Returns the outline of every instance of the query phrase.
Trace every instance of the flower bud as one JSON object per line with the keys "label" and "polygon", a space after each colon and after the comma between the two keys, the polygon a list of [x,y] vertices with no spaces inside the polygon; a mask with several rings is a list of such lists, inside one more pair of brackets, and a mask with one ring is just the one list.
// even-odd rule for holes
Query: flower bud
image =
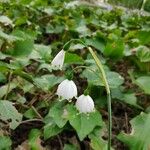
{"label": "flower bud", "polygon": [[61,50],[54,58],[51,63],[54,68],[59,69],[61,70],[63,66],[65,57],[65,51],[63,50]]}

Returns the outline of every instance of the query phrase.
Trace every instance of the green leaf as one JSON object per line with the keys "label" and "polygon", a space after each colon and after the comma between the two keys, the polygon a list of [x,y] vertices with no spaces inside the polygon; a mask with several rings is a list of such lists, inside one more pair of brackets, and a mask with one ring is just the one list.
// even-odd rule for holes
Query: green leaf
{"label": "green leaf", "polygon": [[49,121],[49,123],[47,123],[44,127],[44,139],[47,140],[47,139],[60,133],[63,129],[64,128],[59,128],[53,121]]}
{"label": "green leaf", "polygon": [[[82,74],[82,77],[86,77],[89,83],[97,86],[104,86],[102,81],[102,77],[100,75],[99,77],[99,72],[97,68],[95,67],[90,67],[91,70],[87,69],[84,70]],[[106,72],[106,77],[107,77],[110,88],[116,88],[120,86],[124,81],[123,77],[118,73],[117,72],[113,72],[108,70],[104,71]],[[94,71],[91,71],[92,70]]]}
{"label": "green leaf", "polygon": [[65,63],[70,64],[83,64],[84,62],[84,61],[79,55],[67,52],[66,51],[65,58]]}
{"label": "green leaf", "polygon": [[136,117],[130,121],[132,128],[132,130],[130,134],[127,134],[123,133],[123,132],[118,135],[118,139],[125,143],[125,144],[129,146],[130,150],[148,150],[150,147],[150,135],[149,137],[150,129],[150,114],[141,113],[141,114]]}
{"label": "green leaf", "polygon": [[39,142],[38,144],[37,142],[41,134],[40,130],[36,129],[32,129],[29,134],[29,139],[28,137],[29,142],[28,142],[31,149],[34,150],[40,150],[39,146]]}
{"label": "green leaf", "polygon": [[138,78],[135,80],[135,82],[146,94],[150,94],[150,76],[142,76]]}
{"label": "green leaf", "polygon": [[31,108],[27,110],[24,114],[25,117],[31,119],[35,118],[37,116],[35,112],[32,108]]}
{"label": "green leaf", "polygon": [[12,142],[10,138],[11,137],[4,136],[0,136],[0,149],[3,150],[10,150],[11,148]]}
{"label": "green leaf", "polygon": [[93,38],[89,39],[85,39],[85,43],[88,45],[92,46],[98,50],[102,52],[104,51],[105,47],[105,41],[103,39],[99,38],[98,38],[94,37],[96,38],[91,39]]}
{"label": "green leaf", "polygon": [[34,46],[34,40],[32,36],[27,33],[20,31],[16,31],[12,34],[19,37],[23,39],[21,40],[19,40],[14,43],[14,45],[13,49],[9,49],[8,51],[9,51],[11,55],[19,57],[20,56],[24,56],[24,57],[29,55],[32,51]]}
{"label": "green leaf", "polygon": [[16,80],[13,81],[8,84],[4,85],[0,87],[0,98],[1,98],[6,95],[6,94],[10,92],[15,88],[17,87],[17,83],[14,81]]}
{"label": "green leaf", "polygon": [[150,36],[150,31],[139,31],[137,35],[137,37],[140,41],[141,44],[146,45],[144,44],[149,44],[150,42],[150,38],[149,34]]}
{"label": "green leaf", "polygon": [[108,81],[108,85],[109,84],[111,88],[116,88],[123,84],[124,80],[124,79],[120,74],[116,72],[108,71],[107,73],[106,71],[106,76]]}
{"label": "green leaf", "polygon": [[57,77],[53,75],[44,75],[40,77],[37,77],[33,79],[35,84],[40,88],[46,91],[47,91],[55,85],[59,83],[65,79],[62,77]]}
{"label": "green leaf", "polygon": [[[90,146],[91,146],[93,150],[107,150],[108,148],[107,149],[108,145],[108,142],[102,139],[102,133],[103,129],[97,128],[87,137],[89,137],[91,141],[90,142]],[[112,150],[112,148],[110,149]]]}
{"label": "green leaf", "polygon": [[148,47],[144,46],[140,46],[137,48],[136,49],[137,53],[136,51],[136,55],[140,60],[142,62],[150,62],[150,49]]}
{"label": "green leaf", "polygon": [[48,115],[48,116],[52,117],[54,121],[57,125],[60,129],[61,128],[66,124],[68,120],[67,115],[67,111],[64,107],[65,105],[65,101],[60,102],[56,103],[53,107],[51,107],[49,112]]}
{"label": "green leaf", "polygon": [[10,35],[9,35],[5,33],[2,31],[0,31],[0,37],[3,39],[7,40],[8,42],[12,42],[17,40],[21,40],[23,39],[16,36]]}
{"label": "green leaf", "polygon": [[69,121],[71,125],[76,131],[81,141],[90,133],[92,132],[95,127],[100,126],[100,127],[103,126],[102,118],[99,112],[96,111],[89,114],[83,114],[82,112],[80,115],[73,105],[68,105],[67,109],[69,118]]}
{"label": "green leaf", "polygon": [[[41,58],[42,59],[49,62],[49,61],[51,57],[51,47],[49,46],[37,44],[35,44],[34,47],[35,49],[38,53]],[[31,56],[32,58],[32,55]]]}
{"label": "green leaf", "polygon": [[0,100],[0,119],[5,120],[3,121],[8,121],[11,129],[15,129],[20,123],[22,119],[22,113],[21,115],[13,105],[13,103],[5,100]]}
{"label": "green leaf", "polygon": [[110,36],[111,39],[107,41],[106,48],[104,50],[104,54],[105,56],[109,56],[111,58],[117,59],[123,57],[125,47],[124,44],[123,40],[119,37],[116,37],[116,34],[114,39],[114,36],[113,38],[114,35],[111,35]]}
{"label": "green leaf", "polygon": [[137,96],[136,98],[135,93],[125,92],[127,93],[121,92],[121,90],[117,88],[116,89],[112,89],[111,92],[112,98],[117,99],[120,101],[124,101],[123,102],[133,106],[140,109],[144,109],[139,105],[137,103]]}

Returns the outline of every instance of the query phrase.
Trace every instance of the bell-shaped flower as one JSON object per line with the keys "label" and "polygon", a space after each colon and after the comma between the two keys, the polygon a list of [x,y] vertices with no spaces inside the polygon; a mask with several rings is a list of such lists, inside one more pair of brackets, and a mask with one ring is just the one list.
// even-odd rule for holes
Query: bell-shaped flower
{"label": "bell-shaped flower", "polygon": [[54,58],[51,63],[51,64],[54,68],[59,69],[61,70],[63,66],[65,57],[65,51],[63,50],[61,50]]}
{"label": "bell-shaped flower", "polygon": [[78,97],[75,106],[76,104],[76,107],[79,111],[81,113],[89,113],[94,111],[95,110],[94,107],[94,102],[92,98],[88,95],[82,95]]}
{"label": "bell-shaped flower", "polygon": [[64,98],[62,99],[67,99],[68,100],[72,99],[72,98],[77,96],[77,88],[74,82],[71,80],[65,79],[67,80],[62,81],[59,85],[57,91],[57,93],[56,93],[58,96]]}

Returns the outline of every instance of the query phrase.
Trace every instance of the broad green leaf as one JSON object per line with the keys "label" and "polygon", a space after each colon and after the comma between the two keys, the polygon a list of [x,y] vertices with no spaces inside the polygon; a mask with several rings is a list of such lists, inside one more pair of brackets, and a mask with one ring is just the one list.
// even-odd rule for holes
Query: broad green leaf
{"label": "broad green leaf", "polygon": [[64,128],[60,128],[52,121],[48,123],[44,126],[44,138],[45,140],[60,133],[63,129]]}
{"label": "broad green leaf", "polygon": [[31,149],[34,150],[40,150],[39,145],[41,143],[38,143],[39,138],[41,134],[41,133],[39,129],[32,129],[29,134],[29,136],[28,141],[30,142],[28,142]]}
{"label": "broad green leaf", "polygon": [[38,87],[46,91],[47,91],[55,85],[59,83],[65,79],[63,77],[59,77],[52,75],[42,75],[44,76],[34,78],[34,82],[37,86]]}
{"label": "broad green leaf", "polygon": [[52,117],[54,121],[57,125],[60,129],[61,128],[67,123],[68,119],[67,116],[68,118],[67,114],[67,110],[63,107],[65,106],[65,101],[62,101],[57,103],[52,107],[51,107],[49,112],[48,115],[48,116]]}
{"label": "broad green leaf", "polygon": [[104,55],[111,57],[109,58],[113,58],[117,59],[123,57],[125,46],[124,45],[124,41],[119,37],[113,37],[114,35],[113,34],[108,36],[110,36],[110,38],[107,42],[106,47],[104,50]]}
{"label": "broad green leaf", "polygon": [[33,41],[29,39],[25,39],[27,40],[19,41],[15,42],[14,50],[13,48],[12,51],[12,55],[15,56],[27,56],[32,52],[33,46]]}
{"label": "broad green leaf", "polygon": [[93,131],[95,127],[102,127],[103,125],[102,117],[101,117],[100,113],[96,111],[89,114],[83,114],[82,112],[80,115],[73,105],[68,105],[67,109],[68,113],[69,121],[71,125],[76,131],[78,135],[80,140],[82,141],[87,135]]}
{"label": "broad green leaf", "polygon": [[[97,128],[93,131],[95,132],[93,132],[88,136],[90,139],[90,146],[91,146],[93,150],[107,150],[108,148],[108,142],[102,139],[102,130],[104,129]],[[112,148],[110,149],[112,150]]]}
{"label": "broad green leaf", "polygon": [[11,148],[12,142],[10,138],[6,136],[0,136],[0,149],[3,150],[10,150]]}
{"label": "broad green leaf", "polygon": [[0,100],[0,119],[5,120],[3,121],[8,121],[11,129],[15,129],[20,123],[22,119],[22,113],[21,115],[13,105],[13,103],[5,100]]}
{"label": "broad green leaf", "polygon": [[65,59],[65,63],[70,64],[83,64],[84,62],[84,61],[79,55],[67,52],[66,51]]}
{"label": "broad green leaf", "polygon": [[[49,62],[49,61],[51,57],[51,47],[49,46],[37,44],[36,45],[35,43],[34,48],[38,53],[41,58],[42,59]],[[29,57],[32,58],[32,55]],[[31,52],[31,54],[32,54],[32,53]]]}
{"label": "broad green leaf", "polygon": [[140,46],[137,48],[136,49],[137,53],[136,51],[136,55],[140,60],[142,62],[150,62],[150,49],[148,47],[144,46]]}
{"label": "broad green leaf", "polygon": [[119,101],[123,101],[123,102],[133,106],[137,108],[142,109],[142,107],[141,106],[137,104],[137,96],[136,98],[135,93],[127,92],[121,92],[121,90],[117,88],[116,89],[112,89],[111,92],[112,98],[117,99]]}
{"label": "broad green leaf", "polygon": [[141,114],[136,117],[130,121],[132,130],[130,134],[123,133],[123,132],[118,135],[118,139],[125,143],[130,149],[131,150],[148,150],[150,147],[150,135],[149,137],[150,129],[150,114],[141,113]]}
{"label": "broad green leaf", "polygon": [[15,80],[13,80],[13,81],[7,84],[0,87],[0,98],[1,98],[10,92],[15,88],[17,87],[17,84]]}
{"label": "broad green leaf", "polygon": [[[89,83],[97,86],[104,86],[102,80],[102,78],[99,74],[98,68],[97,70],[95,67],[90,67],[90,71],[89,69],[85,69],[82,74],[82,77],[86,77]],[[106,70],[106,77],[107,77],[110,88],[116,88],[120,86],[124,81],[123,77],[120,75],[119,74],[119,73]]]}
{"label": "broad green leaf", "polygon": [[150,94],[150,76],[142,76],[138,78],[135,80],[135,82],[146,94]]}
{"label": "broad green leaf", "polygon": [[16,31],[12,34],[18,37],[22,38],[22,40],[19,40],[14,43],[14,47],[13,48],[8,50],[11,55],[19,57],[20,55],[21,57],[24,56],[24,57],[29,55],[32,51],[34,47],[34,37],[33,37],[27,33],[17,30],[19,31]]}
{"label": "broad green leaf", "polygon": [[150,36],[150,31],[139,31],[137,35],[137,37],[140,41],[140,43],[144,45],[145,44],[149,44],[150,42],[150,38],[149,34]]}
{"label": "broad green leaf", "polygon": [[24,114],[25,117],[31,119],[35,118],[37,115],[33,109],[31,108],[27,110]]}
{"label": "broad green leaf", "polygon": [[16,40],[21,40],[23,39],[16,36],[7,34],[2,31],[0,31],[0,37],[3,39],[7,40],[9,42],[18,41]]}
{"label": "broad green leaf", "polygon": [[123,84],[124,80],[124,79],[120,74],[116,72],[108,71],[107,73],[106,71],[106,76],[108,81],[108,85],[109,84],[111,88],[116,88]]}
{"label": "broad green leaf", "polygon": [[105,47],[105,41],[102,39],[98,38],[95,38],[91,39],[85,39],[85,43],[88,45],[92,46],[98,50],[102,52],[104,51]]}

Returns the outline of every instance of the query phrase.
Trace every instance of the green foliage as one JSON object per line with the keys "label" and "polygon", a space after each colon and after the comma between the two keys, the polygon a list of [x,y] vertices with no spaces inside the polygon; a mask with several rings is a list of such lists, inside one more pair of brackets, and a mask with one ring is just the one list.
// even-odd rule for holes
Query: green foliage
{"label": "green foliage", "polygon": [[28,137],[29,143],[29,145],[32,150],[40,150],[39,145],[38,146],[37,141],[40,135],[40,131],[37,129],[32,129],[29,134],[29,139]]}
{"label": "green foliage", "polygon": [[7,136],[0,136],[0,149],[4,150],[2,149],[9,150],[11,149],[12,142],[11,139]]}
{"label": "green foliage", "polygon": [[146,94],[150,94],[150,83],[149,85],[150,81],[150,76],[142,76],[138,78],[137,78],[135,82]]}
{"label": "green foliage", "polygon": [[[7,122],[7,120],[9,124],[11,129],[15,129],[20,123],[22,119],[22,113],[21,115],[13,105],[13,103],[5,100],[0,100],[0,118],[3,120]],[[9,120],[11,121],[8,121]]]}
{"label": "green foliage", "polygon": [[150,130],[149,126],[150,122],[150,114],[141,113],[141,114],[136,117],[135,118],[131,120],[132,130],[130,134],[121,133],[118,135],[118,139],[122,141],[126,144],[128,145],[131,150],[148,150],[150,145],[149,146],[150,142],[149,144],[150,139],[149,134]]}
{"label": "green foliage", "polygon": [[[31,123],[31,128],[26,130],[30,130],[28,139],[22,138],[27,141],[32,150],[38,150],[38,140],[44,139],[43,143],[47,146],[59,133],[65,150],[73,150],[77,149],[71,139],[75,138],[77,141],[76,133],[82,142],[89,137],[88,144],[93,150],[107,150],[107,141],[102,138],[106,131],[104,131],[105,114],[107,103],[105,90],[102,75],[98,73],[98,69],[85,46],[86,45],[91,47],[103,64],[109,85],[111,89],[112,103],[119,103],[132,110],[133,114],[128,116],[134,116],[142,111],[149,112],[149,104],[146,99],[144,105],[142,97],[147,97],[150,93],[150,79],[149,75],[150,69],[150,34],[149,25],[150,15],[141,14],[116,8],[112,8],[112,10],[107,10],[68,0],[32,0],[22,0],[18,1],[14,0],[2,0],[0,7],[0,100],[0,127],[8,134],[0,137],[0,149],[11,149],[11,146],[15,141],[12,133],[16,134],[16,130],[12,131],[18,127],[21,135],[27,125]],[[88,114],[80,114],[74,106],[76,99],[75,97],[71,103],[65,100],[59,101],[56,93],[58,84],[67,78],[67,74],[71,75],[78,88],[78,96],[86,91],[90,94],[94,101],[95,105],[95,112]],[[149,121],[149,114],[142,114],[132,120],[133,135],[129,135],[122,133],[119,135],[119,139],[126,144],[133,150],[147,149],[148,145]],[[63,69],[58,71],[51,63],[53,58],[63,47],[66,52]],[[112,3],[130,7],[131,8],[140,8],[142,0],[118,0],[120,1],[112,0]],[[81,40],[86,44],[84,45],[76,41],[64,47],[65,43],[73,39]],[[144,9],[148,10],[149,5],[147,1]],[[113,106],[113,110],[117,110],[117,105]],[[8,136],[9,134],[12,138],[12,143]],[[131,75],[129,69],[134,70]],[[68,133],[74,134],[71,138]],[[113,113],[115,119],[117,114]],[[21,129],[19,126],[21,122]]]}

